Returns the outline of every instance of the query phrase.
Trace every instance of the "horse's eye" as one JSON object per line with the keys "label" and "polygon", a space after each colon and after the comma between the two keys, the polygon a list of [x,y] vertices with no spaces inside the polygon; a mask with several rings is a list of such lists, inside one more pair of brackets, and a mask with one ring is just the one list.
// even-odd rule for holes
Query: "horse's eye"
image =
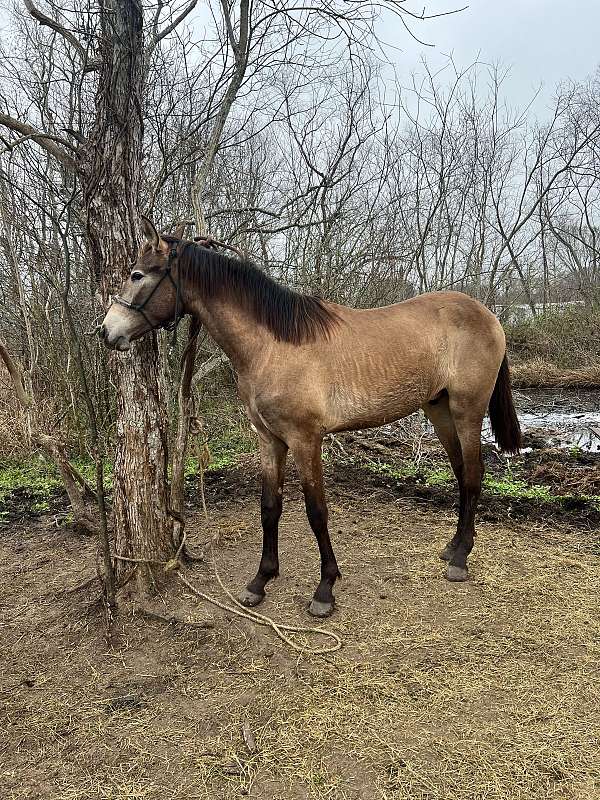
{"label": "horse's eye", "polygon": [[133,271],[130,276],[132,281],[135,282],[142,280],[145,276],[143,272],[137,271]]}

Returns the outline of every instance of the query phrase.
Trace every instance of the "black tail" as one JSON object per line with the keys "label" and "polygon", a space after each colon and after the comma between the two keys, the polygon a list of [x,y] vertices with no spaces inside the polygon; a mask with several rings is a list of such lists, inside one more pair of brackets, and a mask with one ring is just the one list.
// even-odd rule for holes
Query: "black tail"
{"label": "black tail", "polygon": [[502,451],[510,453],[517,453],[522,446],[522,439],[520,425],[516,413],[513,401],[509,368],[506,354],[503,359],[489,405],[489,413],[492,431],[496,442]]}

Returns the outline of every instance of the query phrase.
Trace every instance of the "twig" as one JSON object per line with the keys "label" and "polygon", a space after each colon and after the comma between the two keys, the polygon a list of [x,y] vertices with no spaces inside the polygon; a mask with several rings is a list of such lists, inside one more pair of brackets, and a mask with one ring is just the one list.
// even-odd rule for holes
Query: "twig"
{"label": "twig", "polygon": [[250,754],[255,754],[257,751],[257,745],[248,720],[245,720],[242,725],[242,735],[243,739]]}

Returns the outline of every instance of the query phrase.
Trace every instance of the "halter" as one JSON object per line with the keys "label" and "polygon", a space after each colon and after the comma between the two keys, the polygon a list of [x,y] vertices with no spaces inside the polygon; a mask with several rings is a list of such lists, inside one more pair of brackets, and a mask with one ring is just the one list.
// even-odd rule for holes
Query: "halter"
{"label": "halter", "polygon": [[[112,302],[120,305],[141,314],[148,325],[150,330],[154,330],[162,328],[175,331],[182,316],[180,309],[180,283],[175,281],[171,273],[173,263],[177,257],[177,249],[176,245],[172,245],[169,253],[167,266],[165,271],[150,293],[142,303],[133,303],[126,300],[118,295],[113,295]],[[169,279],[176,292],[176,298],[174,315],[172,321],[168,323],[163,323],[153,324],[146,313],[144,309],[166,277]]]}

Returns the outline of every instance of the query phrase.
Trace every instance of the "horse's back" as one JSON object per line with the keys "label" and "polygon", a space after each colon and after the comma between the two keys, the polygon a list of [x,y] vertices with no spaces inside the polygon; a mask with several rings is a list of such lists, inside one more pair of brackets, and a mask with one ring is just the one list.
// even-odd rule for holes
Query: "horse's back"
{"label": "horse's back", "polygon": [[377,426],[406,416],[421,408],[443,390],[472,384],[479,394],[491,391],[504,353],[503,330],[494,315],[479,302],[459,292],[439,292],[418,296],[394,305],[372,309],[356,309],[330,304],[339,321],[329,336],[299,347],[287,344],[275,345],[261,372],[264,379],[254,385],[256,405],[263,417],[276,417],[279,425],[285,417],[289,421],[303,419],[305,424],[328,431]]}
{"label": "horse's back", "polygon": [[460,292],[436,292],[415,297],[397,304],[376,309],[360,310],[336,308],[342,323],[331,343],[322,353],[324,365],[329,361],[327,397],[331,429],[374,426],[406,416],[422,407],[444,390],[457,394],[471,391],[473,397],[486,397],[492,391],[505,350],[504,332],[496,317],[480,302]]}
{"label": "horse's back", "polygon": [[361,354],[370,360],[374,357],[390,358],[395,352],[403,360],[425,359],[433,365],[439,358],[465,360],[470,352],[475,359],[483,349],[494,354],[494,359],[499,359],[498,368],[505,350],[504,332],[495,315],[479,301],[463,293],[447,291],[423,294],[396,304],[372,309],[354,309],[342,306],[334,306],[335,314],[341,320],[329,343],[321,350],[325,356],[329,348],[335,358],[349,350],[355,359]]}
{"label": "horse's back", "polygon": [[441,325],[446,332],[448,324],[456,325],[462,328],[467,327],[474,332],[502,331],[501,325],[493,313],[481,302],[462,292],[450,291],[439,291],[419,295],[391,305],[372,308],[360,309],[329,303],[335,313],[349,329],[375,327],[393,325],[402,333],[407,325],[417,323],[419,332],[436,332]]}

